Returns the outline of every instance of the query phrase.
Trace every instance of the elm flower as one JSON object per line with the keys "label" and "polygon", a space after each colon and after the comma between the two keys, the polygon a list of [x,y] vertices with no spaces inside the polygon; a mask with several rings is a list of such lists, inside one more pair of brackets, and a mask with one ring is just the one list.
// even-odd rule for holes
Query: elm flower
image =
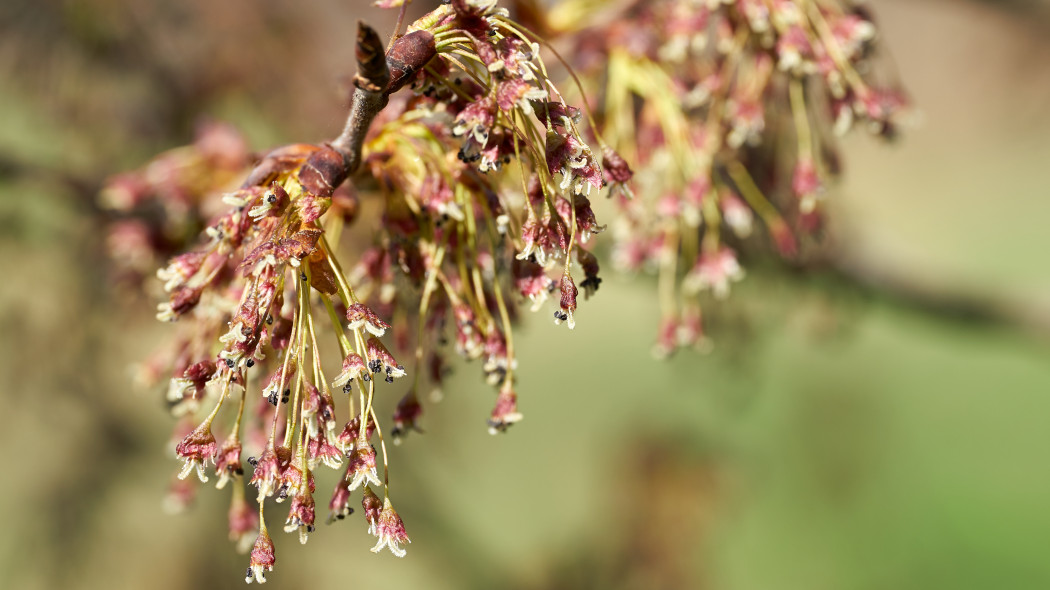
{"label": "elm flower", "polygon": [[260,532],[256,540],[250,555],[250,561],[245,578],[246,583],[257,582],[261,584],[267,582],[263,572],[272,571],[275,561],[274,543],[264,527]]}
{"label": "elm flower", "polygon": [[406,551],[399,546],[410,541],[401,518],[394,509],[387,497],[383,502],[382,508],[374,525],[374,535],[378,537],[378,541],[371,551],[378,554],[384,547],[389,548],[390,552],[398,557],[405,557]]}
{"label": "elm flower", "polygon": [[213,460],[216,452],[216,440],[210,429],[210,421],[205,421],[188,434],[176,447],[176,455],[184,461],[183,468],[178,475],[179,479],[185,479],[195,468],[200,482],[205,483],[209,480],[204,471],[205,464]]}

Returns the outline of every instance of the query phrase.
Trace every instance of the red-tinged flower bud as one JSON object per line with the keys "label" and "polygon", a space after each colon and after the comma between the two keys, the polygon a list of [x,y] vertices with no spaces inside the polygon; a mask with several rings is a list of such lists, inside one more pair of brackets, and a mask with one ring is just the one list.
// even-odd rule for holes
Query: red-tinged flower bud
{"label": "red-tinged flower bud", "polygon": [[517,410],[517,396],[515,392],[505,386],[498,395],[495,405],[488,422],[490,434],[495,434],[501,432],[505,432],[509,426],[521,420],[524,416]]}
{"label": "red-tinged flower bud", "polygon": [[274,247],[274,255],[277,262],[288,262],[294,266],[298,266],[301,260],[311,254],[317,249],[317,245],[323,231],[319,229],[307,228],[298,231],[288,237],[277,240]]}
{"label": "red-tinged flower bud", "polygon": [[653,347],[652,353],[655,358],[660,359],[665,359],[673,355],[676,350],[678,345],[677,338],[677,331],[679,327],[679,322],[677,317],[673,316],[668,316],[661,320],[656,342]]}
{"label": "red-tinged flower bud", "polygon": [[369,525],[368,533],[376,536],[379,517],[383,507],[383,503],[374,493],[367,484],[363,489],[362,507],[365,518]]}
{"label": "red-tinged flower bud", "polygon": [[253,202],[257,203],[249,211],[249,216],[255,220],[259,220],[265,217],[278,218],[284,215],[291,200],[285,189],[275,181],[268,189],[264,190],[260,187],[253,187],[249,189],[243,189],[237,193],[245,194],[245,204]]}
{"label": "red-tinged flower bud", "polygon": [[418,426],[417,422],[418,418],[423,414],[423,409],[416,394],[415,389],[410,389],[397,404],[393,417],[393,421],[394,425],[391,434],[395,444],[400,444],[401,438],[406,434],[408,430],[414,430],[418,432],[422,432]]}
{"label": "red-tinged flower bud", "polygon": [[392,383],[394,379],[404,376],[406,374],[403,366],[399,365],[395,359],[378,338],[374,337],[370,337],[366,343],[368,362],[368,366],[372,373],[385,373],[385,379],[388,383]]}
{"label": "red-tinged flower bud", "polygon": [[[279,315],[273,322],[273,326],[271,330],[270,343],[275,350],[286,350],[290,342],[293,323],[291,319]],[[274,310],[280,307],[275,304]]]}
{"label": "red-tinged flower bud", "polygon": [[250,584],[255,581],[261,584],[267,582],[263,572],[272,571],[275,561],[274,543],[264,528],[260,533],[256,540],[250,555],[250,564],[247,570],[245,581]]}
{"label": "red-tinged flower bud", "polygon": [[801,26],[793,25],[788,28],[779,38],[776,45],[776,50],[778,58],[778,69],[798,73],[802,73],[808,70],[815,71],[815,67],[812,62],[813,54],[812,46],[806,33]]}
{"label": "red-tinged flower bud", "polygon": [[596,292],[602,281],[602,279],[598,276],[600,269],[597,257],[592,253],[581,248],[577,248],[577,260],[584,272],[585,278],[579,286],[584,289],[585,297],[589,298]]}
{"label": "red-tinged flower bud", "polygon": [[582,243],[586,243],[593,234],[599,233],[605,230],[606,226],[598,224],[589,199],[582,195],[573,196],[576,220],[579,238]]}
{"label": "red-tinged flower bud", "polygon": [[393,508],[391,503],[387,497],[384,502],[375,525],[375,534],[378,538],[377,544],[370,550],[376,554],[386,547],[396,556],[403,557],[407,553],[399,545],[403,543],[410,543],[401,518]]}
{"label": "red-tinged flower bud", "polygon": [[288,363],[277,368],[270,377],[266,386],[262,391],[262,395],[268,400],[270,404],[275,406],[280,402],[288,403],[287,402],[291,392],[290,387],[290,383],[297,370],[297,362],[295,357],[291,356],[288,360]]}
{"label": "red-tinged flower bud", "polygon": [[[336,444],[345,454],[354,448],[357,441],[360,436],[360,416],[356,416],[345,424],[343,431],[338,436],[336,440]],[[365,439],[369,440],[374,433],[376,425],[372,418],[369,416],[367,430],[365,434]]]}
{"label": "red-tinged flower bud", "polygon": [[204,360],[196,363],[188,367],[184,372],[182,377],[191,382],[195,389],[199,392],[203,392],[206,383],[216,376],[216,365],[214,361],[208,360]]}
{"label": "red-tinged flower bud", "polygon": [[[496,110],[495,98],[485,97],[472,103],[462,110],[457,117],[452,131],[454,135],[459,136],[468,135],[468,141],[476,142],[475,148],[481,148],[488,144],[489,136],[495,122]],[[461,154],[465,154],[467,149],[465,145]]]}
{"label": "red-tinged flower bud", "polygon": [[551,217],[541,229],[537,259],[540,263],[545,265],[548,261],[561,258],[569,247],[568,221],[560,215]]}
{"label": "red-tinged flower bud", "polygon": [[793,193],[799,200],[799,206],[802,213],[812,212],[816,206],[821,186],[813,159],[805,155],[797,161],[793,174],[792,187]]}
{"label": "red-tinged flower bud", "polygon": [[577,305],[577,300],[578,290],[573,279],[569,273],[565,272],[562,276],[559,286],[561,293],[560,310],[555,312],[555,324],[565,321],[570,329],[574,329],[575,325],[574,315]]}
{"label": "red-tinged flower bud", "polygon": [[316,487],[314,478],[312,473],[304,463],[300,456],[296,455],[288,465],[281,473],[279,477],[279,486],[275,500],[279,503],[283,502],[288,496],[293,496],[304,490],[309,490],[310,493],[314,492]]}
{"label": "red-tinged flower bud", "polygon": [[258,496],[260,500],[273,495],[279,486],[282,474],[290,464],[291,458],[291,450],[282,446],[276,446],[270,441],[263,453],[254,463],[251,457],[248,461],[254,465],[254,472],[248,484],[258,487]]}
{"label": "red-tinged flower bud", "polygon": [[547,298],[555,286],[554,281],[545,274],[543,267],[529,260],[523,260],[518,257],[512,262],[512,271],[515,286],[522,296],[529,298],[533,303],[532,310],[536,311]]}
{"label": "red-tinged flower bud", "polygon": [[[348,485],[350,472],[348,466],[348,471],[337,482],[329,503],[329,514],[326,520],[326,524],[330,524],[337,520],[341,520],[353,513],[353,509],[350,505],[351,493]],[[368,489],[366,485],[366,493]]]}
{"label": "red-tinged flower bud", "polygon": [[601,168],[597,165],[589,148],[579,137],[571,133],[562,135],[552,130],[547,133],[545,151],[547,167],[552,177],[560,172],[564,175],[560,188],[565,189],[572,188],[572,192],[576,194],[582,193],[585,186],[597,188],[601,188],[604,182]]}
{"label": "red-tinged flower bud", "polygon": [[361,303],[353,303],[347,309],[346,316],[351,330],[359,330],[363,328],[373,335],[379,337],[383,336],[386,330],[392,326],[384,321],[370,308]]}
{"label": "red-tinged flower bud", "polygon": [[560,102],[547,102],[545,103],[537,102],[533,104],[533,110],[540,122],[547,126],[548,114],[553,127],[563,130],[571,128],[574,123],[578,123],[581,118],[581,110],[576,107],[570,106]]}
{"label": "red-tinged flower bud", "polygon": [[195,500],[197,492],[197,483],[193,480],[184,480],[175,478],[171,483],[162,505],[164,511],[169,514],[178,514],[183,512],[192,505]]}
{"label": "red-tinged flower bud", "polygon": [[173,292],[168,302],[158,305],[156,317],[161,321],[174,321],[184,314],[191,311],[199,302],[204,287],[193,287],[185,286]]}
{"label": "red-tinged flower bud", "polygon": [[184,465],[179,475],[179,479],[185,479],[195,467],[199,478],[202,483],[209,481],[204,471],[204,467],[207,462],[212,460],[216,452],[216,440],[211,431],[209,422],[204,422],[197,427],[182,440],[176,447],[176,453],[178,457],[184,460]]}
{"label": "red-tinged flower bud", "polygon": [[701,352],[709,352],[711,348],[711,344],[704,333],[701,311],[699,307],[694,307],[686,310],[683,316],[677,332],[677,338],[679,346],[686,347],[695,347]]}
{"label": "red-tinged flower bud", "polygon": [[347,473],[349,479],[348,488],[352,491],[366,481],[374,485],[382,485],[377,474],[376,454],[373,446],[365,439],[359,436],[355,442],[354,447],[348,456],[350,460]]}
{"label": "red-tinged flower bud", "polygon": [[307,439],[307,453],[308,465],[310,469],[314,469],[318,463],[322,463],[331,468],[336,469],[340,467],[345,454],[343,450],[329,441],[329,435],[322,430],[318,432],[317,436]]}
{"label": "red-tinged flower bud", "polygon": [[148,276],[154,269],[159,254],[155,236],[156,230],[140,220],[129,219],[111,222],[106,230],[105,243],[106,254],[115,265],[120,279],[126,278],[137,281],[142,277]]}
{"label": "red-tinged flower bud", "polygon": [[187,282],[199,271],[207,255],[207,252],[190,252],[175,257],[170,260],[168,266],[157,271],[157,276],[160,280],[165,281],[164,290],[169,293],[175,290],[185,287]]}
{"label": "red-tinged flower bud", "polygon": [[118,211],[131,211],[151,196],[152,190],[149,183],[139,173],[130,172],[116,175],[108,179],[99,197],[101,205],[106,208]]}
{"label": "red-tinged flower bud", "polygon": [[238,487],[233,494],[228,516],[229,539],[236,544],[237,553],[246,553],[252,546],[259,521],[257,511],[245,500],[243,489]]}
{"label": "red-tinged flower bud", "polygon": [[523,223],[522,230],[522,235],[523,247],[521,252],[516,255],[516,259],[521,260],[527,260],[535,254],[538,259],[541,253],[536,251],[538,245],[540,240],[540,235],[543,226],[531,216]]}
{"label": "red-tinged flower bud", "polygon": [[498,83],[495,101],[501,110],[508,113],[518,108],[527,115],[533,112],[532,101],[543,100],[547,95],[546,91],[521,79],[509,79]]}
{"label": "red-tinged flower bud", "polygon": [[234,126],[227,123],[212,121],[207,121],[197,126],[195,139],[193,144],[203,159],[207,160],[212,166],[238,172],[248,165],[249,151],[246,140]]}
{"label": "red-tinged flower bud", "polygon": [[356,378],[361,378],[364,382],[370,379],[368,367],[363,358],[358,354],[351,352],[347,356],[343,361],[342,366],[342,370],[332,382],[332,387],[340,388],[346,393],[350,393],[351,382]]}
{"label": "red-tinged flower bud", "polygon": [[738,262],[734,251],[726,246],[721,246],[711,250],[707,250],[701,253],[696,263],[684,279],[683,284],[684,288],[693,293],[698,293],[709,288],[717,299],[723,299],[729,295],[730,283],[741,280],[745,274]]}
{"label": "red-tinged flower bud", "polygon": [[289,512],[284,528],[285,532],[292,532],[298,530],[300,543],[303,544],[307,543],[309,533],[313,532],[315,528],[315,502],[312,495],[306,490],[302,489],[293,496]]}
{"label": "red-tinged flower bud", "polygon": [[683,194],[682,205],[682,217],[686,224],[692,227],[698,227],[702,221],[702,214],[704,202],[709,196],[711,192],[711,183],[707,173],[703,173],[695,177],[686,188]]}
{"label": "red-tinged flower bud", "polygon": [[211,380],[216,374],[216,364],[210,360],[205,360],[186,367],[179,377],[173,378],[170,382],[166,397],[167,401],[175,405],[172,410],[176,416],[195,411],[197,407],[197,401],[203,396],[207,382]]}
{"label": "red-tinged flower bud", "polygon": [[602,164],[606,179],[611,183],[617,183],[622,184],[628,182],[632,179],[634,174],[626,161],[614,150],[611,147],[605,146],[602,151],[603,159]]}
{"label": "red-tinged flower bud", "polygon": [[326,197],[307,192],[297,201],[299,215],[303,223],[313,223],[326,213],[330,207],[332,202],[330,197]]}
{"label": "red-tinged flower bud", "polygon": [[335,417],[334,402],[326,386],[323,390],[318,388],[308,381],[304,383],[304,396],[301,408],[302,418],[307,422],[308,436],[312,438],[317,437],[320,430],[331,432],[335,426]]}
{"label": "red-tinged flower bud", "polygon": [[231,480],[243,475],[243,470],[240,459],[242,448],[241,444],[238,438],[232,435],[226,439],[216,455],[215,460],[216,471],[219,478],[216,488],[222,489]]}

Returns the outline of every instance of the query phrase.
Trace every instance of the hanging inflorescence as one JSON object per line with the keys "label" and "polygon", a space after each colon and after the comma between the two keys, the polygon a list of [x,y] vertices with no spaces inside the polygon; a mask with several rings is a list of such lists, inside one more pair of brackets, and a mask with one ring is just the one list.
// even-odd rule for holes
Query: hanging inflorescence
{"label": "hanging inflorescence", "polygon": [[[191,495],[189,474],[234,488],[229,516],[230,537],[251,554],[246,580],[263,582],[276,557],[264,514],[269,500],[289,503],[284,529],[306,542],[316,523],[314,470],[322,465],[342,472],[329,500],[328,523],[347,517],[357,492],[375,548],[402,555],[409,536],[390,500],[387,445],[418,429],[428,392],[437,393],[448,369],[444,345],[478,364],[497,394],[487,427],[498,434],[519,420],[513,328],[521,304],[553,307],[554,322],[575,327],[579,290],[591,296],[602,282],[589,239],[602,231],[588,199],[608,185],[615,206],[613,263],[624,270],[656,270],[662,321],[655,350],[659,357],[704,342],[700,303],[705,291],[721,299],[744,273],[736,252],[769,249],[791,258],[821,234],[824,188],[839,172],[836,138],[858,124],[889,138],[906,99],[894,85],[880,82],[872,61],[876,30],[865,8],[843,0],[567,0],[546,11],[537,0],[516,0],[517,14],[564,49],[567,60],[491,0],[452,0],[416,21],[385,50],[376,32],[362,24],[356,42],[358,69],[346,128],[330,143],[288,145],[253,158],[235,133],[219,124],[204,127],[194,145],[166,152],[141,170],[114,178],[103,194],[103,204],[126,215],[111,227],[108,243],[124,274],[133,278],[158,259],[170,260],[158,273],[167,295],[157,317],[178,323],[170,346],[146,363],[145,381],[168,380],[167,401],[178,422],[175,454],[185,462],[172,496],[179,504]],[[389,421],[376,414],[377,395],[396,387],[401,397]],[[580,93],[579,107],[570,104],[551,80],[569,76]],[[556,71],[548,71],[540,51],[560,58]],[[405,7],[403,0],[379,0],[383,7]],[[588,102],[582,89],[599,89]],[[257,506],[244,493],[254,487]]]}
{"label": "hanging inflorescence", "polygon": [[881,81],[875,67],[876,26],[863,3],[840,0],[636,0],[613,3],[591,0],[567,0],[544,12],[534,0],[518,0],[520,10],[536,19],[535,27],[571,46],[572,64],[588,88],[603,88],[595,104],[600,135],[640,170],[631,190],[620,190],[612,232],[615,242],[614,265],[623,271],[654,270],[659,274],[659,298],[663,318],[654,352],[663,357],[682,347],[704,343],[699,301],[704,291],[722,299],[745,273],[736,255],[759,226],[767,239],[751,239],[790,259],[822,234],[825,187],[840,172],[837,138],[859,124],[883,138],[894,136],[894,118],[907,102],[894,80]]}
{"label": "hanging inflorescence", "polygon": [[[376,546],[402,557],[409,536],[390,500],[386,443],[419,428],[424,388],[438,388],[446,368],[439,346],[451,337],[458,355],[481,362],[486,380],[499,391],[487,425],[494,434],[518,421],[512,325],[520,300],[539,308],[552,294],[557,301],[553,320],[574,327],[578,287],[592,293],[599,284],[597,259],[583,246],[601,230],[587,196],[606,184],[605,173],[580,132],[578,110],[567,104],[550,79],[532,37],[489,0],[455,0],[417,20],[384,51],[376,32],[362,24],[357,41],[358,72],[346,129],[331,143],[282,146],[256,159],[239,188],[223,190],[227,176],[202,174],[217,167],[214,158],[203,157],[202,143],[161,157],[179,163],[162,176],[150,173],[157,165],[118,178],[105,192],[111,202],[148,202],[195,177],[192,202],[220,199],[225,205],[209,218],[205,207],[194,210],[207,221],[202,246],[173,258],[158,274],[168,295],[156,317],[178,323],[173,345],[146,365],[154,375],[172,371],[166,400],[181,419],[175,452],[182,461],[180,495],[190,473],[206,483],[214,472],[220,488],[230,484],[234,490],[229,519],[231,538],[252,549],[246,580],[262,582],[276,560],[266,518],[269,499],[289,506],[284,528],[305,543],[317,522],[314,471],[322,465],[342,472],[328,503],[328,523],[348,516],[356,492]],[[408,384],[390,422],[377,416],[376,396],[404,381]],[[245,493],[245,462],[259,507],[252,507]],[[353,223],[368,214],[379,219]]]}

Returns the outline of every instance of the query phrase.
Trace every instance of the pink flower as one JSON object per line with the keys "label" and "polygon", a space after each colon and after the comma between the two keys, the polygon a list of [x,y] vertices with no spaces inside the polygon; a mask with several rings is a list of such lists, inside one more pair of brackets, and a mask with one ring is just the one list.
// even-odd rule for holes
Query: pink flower
{"label": "pink flower", "polygon": [[293,532],[298,530],[300,543],[303,544],[307,543],[309,533],[314,532],[315,512],[315,502],[311,493],[305,489],[301,489],[293,498],[284,528],[285,532]]}
{"label": "pink flower", "polygon": [[[346,423],[342,432],[337,436],[335,444],[345,453],[347,453],[354,448],[357,440],[360,436],[360,416],[356,416]],[[369,417],[368,422],[367,431],[365,435],[366,440],[371,438],[375,430],[375,422]]]}
{"label": "pink flower", "polygon": [[329,502],[329,514],[326,520],[326,524],[330,524],[336,520],[341,520],[353,513],[353,509],[350,505],[351,493],[348,484],[350,472],[348,467],[347,472],[337,482],[331,498]]}
{"label": "pink flower", "polygon": [[369,486],[365,486],[363,491],[362,502],[362,507],[365,518],[369,525],[368,534],[377,535],[377,529],[380,515],[382,510],[383,504],[370,488]]}
{"label": "pink flower", "polygon": [[255,485],[258,489],[258,496],[260,500],[272,495],[278,488],[283,474],[290,464],[291,456],[291,450],[286,447],[274,445],[271,441],[257,461],[251,457],[248,462],[254,464],[254,472],[248,484]]}
{"label": "pink flower", "polygon": [[272,570],[275,563],[275,556],[274,545],[272,540],[264,528],[260,533],[256,540],[250,555],[250,564],[246,573],[246,583],[251,583],[255,581],[261,584],[266,582],[264,572]]}
{"label": "pink flower", "polygon": [[246,502],[242,488],[240,493],[235,492],[228,513],[229,539],[236,543],[237,551],[241,553],[247,552],[252,545],[253,536],[258,525],[258,513]]}
{"label": "pink flower", "polygon": [[392,326],[384,321],[370,308],[361,303],[352,303],[347,310],[346,316],[351,330],[358,330],[363,328],[373,335],[379,337],[383,336],[386,330]]}
{"label": "pink flower", "polygon": [[350,389],[351,383],[355,378],[360,378],[364,381],[368,381],[370,378],[367,365],[362,357],[352,352],[347,355],[342,364],[342,370],[332,382],[332,387],[342,388],[345,393],[349,393]]}
{"label": "pink flower", "polygon": [[734,251],[726,246],[721,246],[714,250],[701,253],[694,267],[685,279],[685,286],[696,293],[709,288],[717,299],[723,299],[728,295],[730,282],[735,282],[743,279],[744,273],[738,262]]}
{"label": "pink flower", "polygon": [[393,508],[388,498],[383,501],[383,506],[374,524],[375,534],[378,538],[377,544],[370,550],[376,554],[386,547],[396,556],[403,557],[407,552],[399,546],[403,543],[410,543],[401,518]]}
{"label": "pink flower", "polygon": [[209,481],[204,471],[204,467],[207,462],[212,461],[216,452],[216,440],[210,429],[210,422],[206,421],[197,427],[176,446],[176,453],[178,457],[184,460],[184,465],[179,475],[179,479],[185,479],[195,467],[199,478],[202,483]]}
{"label": "pink flower", "polygon": [[804,213],[812,212],[816,205],[821,186],[813,159],[807,155],[798,159],[793,173],[792,188],[795,195],[800,201],[800,210]]}
{"label": "pink flower", "polygon": [[370,337],[366,344],[369,369],[374,373],[378,373],[385,372],[387,382],[392,383],[394,379],[404,376],[406,374],[403,366],[398,364],[395,359],[378,338],[374,337]]}
{"label": "pink flower", "polygon": [[559,286],[561,293],[560,310],[555,312],[555,324],[565,321],[570,329],[574,329],[575,323],[573,315],[577,305],[577,300],[578,290],[573,279],[569,273],[565,272],[562,276]]}
{"label": "pink flower", "polygon": [[399,444],[401,439],[410,429],[419,432],[420,430],[417,424],[417,419],[423,414],[423,409],[417,397],[414,388],[407,393],[403,397],[398,403],[393,416],[393,421],[394,425],[391,434],[394,440],[395,444]]}
{"label": "pink flower", "polygon": [[243,475],[243,469],[241,465],[241,444],[238,438],[231,435],[222,445],[215,457],[215,463],[216,471],[219,477],[216,488],[222,489],[231,479]]}
{"label": "pink flower", "polygon": [[500,432],[505,432],[509,426],[522,420],[524,416],[517,410],[517,397],[514,391],[505,386],[500,392],[498,396],[490,418],[488,422],[490,434],[496,434]]}
{"label": "pink flower", "polygon": [[332,432],[335,426],[335,415],[334,402],[331,395],[325,387],[323,391],[307,381],[304,385],[304,397],[301,407],[301,418],[306,421],[309,438],[316,438],[321,431]]}
{"label": "pink flower", "polygon": [[347,475],[349,479],[348,488],[352,492],[363,483],[367,482],[377,486],[382,484],[377,475],[376,450],[363,437],[359,437],[356,442],[354,448],[349,455],[350,462],[348,468]]}

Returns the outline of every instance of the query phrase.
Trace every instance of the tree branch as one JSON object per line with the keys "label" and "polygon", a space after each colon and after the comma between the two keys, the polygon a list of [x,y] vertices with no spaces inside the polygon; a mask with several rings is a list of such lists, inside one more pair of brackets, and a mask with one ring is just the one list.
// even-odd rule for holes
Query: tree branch
{"label": "tree branch", "polygon": [[420,30],[398,38],[384,55],[381,40],[375,30],[361,21],[358,32],[356,55],[358,63],[358,72],[354,79],[355,90],[352,97],[350,111],[343,131],[330,145],[342,155],[346,166],[346,175],[353,174],[361,164],[361,153],[364,141],[371,123],[388,102],[389,96],[401,88],[436,55],[435,41],[431,33]]}

